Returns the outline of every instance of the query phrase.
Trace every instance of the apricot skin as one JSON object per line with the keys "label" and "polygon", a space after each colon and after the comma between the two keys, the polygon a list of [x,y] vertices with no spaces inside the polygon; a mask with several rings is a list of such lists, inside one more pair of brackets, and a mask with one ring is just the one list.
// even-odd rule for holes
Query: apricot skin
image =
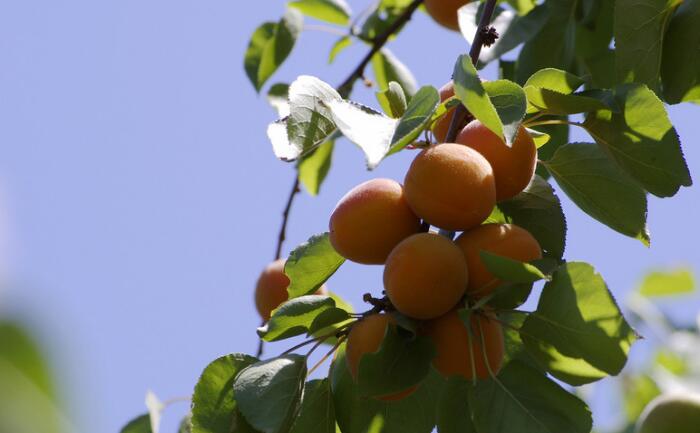
{"label": "apricot skin", "polygon": [[[449,128],[454,112],[455,108],[452,108],[445,113],[434,125],[432,129],[434,136],[439,143],[445,143]],[[455,95],[454,90],[453,82],[451,81],[446,84],[439,90],[440,100],[443,102]]]}
{"label": "apricot skin", "polygon": [[470,296],[481,297],[488,295],[501,283],[486,267],[481,260],[480,251],[487,251],[494,254],[525,262],[542,258],[542,252],[539,243],[527,230],[512,224],[485,224],[462,234],[454,241],[463,252],[470,275],[467,292]]}
{"label": "apricot skin", "polygon": [[422,320],[435,318],[445,313],[455,306],[464,295],[468,279],[467,267],[460,251],[453,242],[442,236],[432,233],[420,233],[412,236],[401,242],[392,252],[387,260],[383,277],[386,293],[395,308],[406,316]]}
{"label": "apricot skin", "polygon": [[478,378],[483,379],[490,377],[489,368],[495,376],[502,367],[505,349],[502,327],[492,312],[474,312],[470,318],[471,334],[460,318],[456,309],[428,323],[426,332],[431,338],[435,347],[437,355],[433,360],[433,366],[446,378],[456,374],[470,380],[474,379],[474,372]]}
{"label": "apricot skin", "polygon": [[445,27],[452,30],[459,31],[457,10],[463,6],[470,2],[470,0],[425,0],[424,4],[429,14],[436,22]]}
{"label": "apricot skin", "polygon": [[461,231],[477,226],[489,216],[496,202],[496,189],[492,168],[486,159],[476,151],[466,146],[453,143],[444,143],[426,148],[415,158],[406,175],[404,189],[408,204],[417,215],[433,225],[443,229]]}
{"label": "apricot skin", "polygon": [[355,262],[365,264],[383,264],[391,251],[401,240],[420,230],[420,220],[413,212],[406,201],[403,188],[398,182],[388,179],[373,179],[357,186],[347,193],[338,203],[330,218],[330,241],[337,252],[344,257]]}
{"label": "apricot skin", "polygon": [[511,147],[507,146],[504,141],[480,122],[476,120],[469,123],[458,135],[455,141],[460,144],[466,145],[482,154],[489,162],[493,169],[496,186],[497,201],[505,200],[513,197],[524,190],[529,183],[535,171],[537,158],[537,148],[532,138],[524,128],[520,128]]}
{"label": "apricot skin", "polygon": [[[357,381],[358,377],[360,360],[364,354],[373,353],[378,351],[385,336],[387,327],[396,323],[390,315],[384,314],[375,314],[366,317],[354,324],[348,336],[346,350],[346,359],[348,368],[354,380]],[[386,401],[395,401],[406,397],[411,394],[416,390],[417,386],[414,386],[394,394],[378,397],[380,399]]]}
{"label": "apricot skin", "polygon": [[[257,282],[255,292],[255,300],[256,308],[259,314],[264,321],[269,321],[271,312],[288,299],[287,288],[291,282],[284,272],[285,259],[278,259],[267,266],[260,275]],[[319,288],[315,294],[322,295],[328,293],[325,285]]]}

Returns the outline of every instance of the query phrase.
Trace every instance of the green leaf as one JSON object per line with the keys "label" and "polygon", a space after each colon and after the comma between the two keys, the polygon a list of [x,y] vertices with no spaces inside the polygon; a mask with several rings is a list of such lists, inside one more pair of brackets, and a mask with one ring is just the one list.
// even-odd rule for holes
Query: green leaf
{"label": "green leaf", "polygon": [[528,351],[520,335],[519,330],[523,325],[529,313],[517,311],[507,311],[499,314],[498,319],[503,323],[503,327],[505,351],[503,366],[511,362],[516,361],[521,362],[544,375],[546,372],[538,362]]}
{"label": "green leaf", "polygon": [[180,424],[178,429],[178,433],[192,433],[192,429],[191,414],[189,414],[183,418]]}
{"label": "green leaf", "polygon": [[411,72],[392,52],[384,48],[373,56],[371,62],[376,82],[380,91],[385,90],[389,88],[389,83],[393,81],[399,83],[407,96],[412,97],[416,92],[418,87],[415,79]]}
{"label": "green leaf", "polygon": [[[337,310],[333,299],[327,296],[317,295],[306,295],[289,300],[285,302],[273,311],[271,318],[265,325],[258,329],[258,335],[266,341],[276,341],[307,333],[316,318],[323,313],[329,310]],[[347,312],[341,320],[346,320],[348,317]]]}
{"label": "green leaf", "polygon": [[538,33],[528,40],[523,46],[518,57],[515,82],[523,83],[537,71],[546,68],[556,68],[564,70],[569,69],[575,58],[576,23],[575,19],[578,1],[574,0],[549,0],[544,4],[547,9],[547,20]]}
{"label": "green leaf", "polygon": [[651,90],[658,91],[662,56],[663,40],[667,25],[672,13],[682,0],[615,0],[614,26],[616,75],[619,82],[634,82],[647,85]]}
{"label": "green leaf", "polygon": [[661,70],[664,98],[670,103],[676,103],[686,101],[700,101],[700,25],[700,0],[684,0],[668,25],[668,30],[664,39],[664,44]]}
{"label": "green leaf", "polygon": [[299,164],[298,169],[299,179],[306,189],[308,193],[312,196],[318,195],[321,185],[325,179],[330,169],[332,156],[334,148],[334,140],[330,139],[321,145],[309,155],[303,158]]}
{"label": "green leaf", "polygon": [[675,130],[670,122],[663,103],[646,86],[633,84],[618,86],[613,93],[614,102],[621,108],[619,112],[604,110],[598,111],[587,116],[584,125],[596,142],[606,149],[619,165],[623,168],[649,192],[660,197],[673,196],[681,186],[690,186],[692,181],[682,153],[680,142]]}
{"label": "green leaf", "polygon": [[465,55],[460,55],[455,65],[453,76],[455,94],[473,116],[487,127],[498,136],[502,138],[504,137],[502,124],[497,111],[487,93],[469,57]]}
{"label": "green leaf", "polygon": [[431,123],[433,114],[440,103],[440,98],[437,90],[431,86],[424,86],[412,97],[405,112],[401,117],[393,135],[388,155],[398,152],[414,141]]}
{"label": "green leaf", "polygon": [[550,184],[539,176],[535,175],[525,190],[509,200],[499,203],[498,206],[505,216],[507,222],[515,224],[529,231],[537,240],[544,251],[544,256],[559,259],[564,255],[567,225],[560,201]]}
{"label": "green leaf", "polygon": [[617,375],[625,365],[630,347],[638,337],[625,320],[603,279],[590,264],[571,262],[554,271],[552,280],[545,285],[535,312],[529,315],[521,329],[521,337],[529,351],[554,377],[574,386],[592,382],[609,375]]}
{"label": "green leaf", "polygon": [[364,105],[350,101],[334,101],[330,106],[335,123],[346,138],[361,148],[365,155],[368,169],[373,170],[388,153],[393,135],[400,120],[390,118]]}
{"label": "green leaf", "polygon": [[553,115],[566,115],[580,113],[586,113],[608,108],[604,103],[597,99],[585,95],[585,93],[569,94],[562,94],[556,91],[543,88],[531,87],[525,87],[525,91],[527,95],[528,107],[527,111],[529,114],[537,112],[543,112]]}
{"label": "green leaf", "polygon": [[526,111],[527,105],[527,100],[525,92],[520,86],[513,82],[506,80],[496,80],[494,81],[484,82],[483,86],[497,112],[503,127],[503,132],[507,144],[511,145],[517,134]]}
{"label": "green leaf", "polygon": [[289,85],[285,83],[277,83],[272,85],[268,91],[267,98],[268,103],[276,110],[279,117],[282,118],[288,116],[290,111],[288,99],[289,89]]}
{"label": "green leaf", "polygon": [[391,81],[387,89],[376,93],[377,100],[385,113],[392,118],[400,118],[406,112],[407,106],[407,99],[401,86],[397,82]]}
{"label": "green leaf", "polygon": [[545,274],[533,264],[528,263],[497,255],[487,251],[480,251],[481,260],[488,270],[497,277],[505,281],[516,283],[532,283],[547,278]]}
{"label": "green leaf", "polygon": [[622,385],[623,405],[628,421],[634,423],[638,420],[646,406],[656,397],[662,392],[660,390],[652,378],[645,374],[632,376],[631,375],[622,377]]}
{"label": "green leaf", "polygon": [[323,21],[338,25],[345,26],[349,23],[351,12],[349,5],[343,0],[296,0],[290,2],[289,6],[297,9],[307,16]]}
{"label": "green leaf", "polygon": [[[25,379],[42,394],[50,399],[54,399],[55,389],[50,368],[45,359],[40,348],[29,333],[15,323],[0,320],[0,363],[5,364],[10,372]],[[0,365],[0,369],[5,370],[4,366]]]}
{"label": "green leaf", "polygon": [[594,218],[613,229],[625,235],[639,239],[645,244],[649,245],[649,235],[646,228],[647,201],[645,193],[635,182],[622,172],[610,158],[596,144],[582,143],[572,143],[559,148],[552,159],[543,163],[559,185],[578,207]]}
{"label": "green leaf", "polygon": [[589,433],[593,425],[590,411],[584,402],[566,391],[545,376],[518,361],[514,361],[505,366],[497,378],[479,382],[469,390],[469,404],[472,409],[475,427],[479,433]]}
{"label": "green leaf", "polygon": [[256,358],[242,354],[231,354],[216,359],[207,366],[201,375],[196,385],[192,399],[192,433],[257,433],[243,418],[238,409],[233,387],[234,379],[241,370],[257,362]]}
{"label": "green leaf", "polygon": [[287,289],[290,299],[309,294],[315,292],[346,260],[334,250],[330,242],[328,233],[312,236],[308,241],[295,248],[290,254],[285,264],[285,274],[290,278],[290,284]]}
{"label": "green leaf", "polygon": [[437,433],[477,433],[476,429],[472,420],[470,407],[468,401],[468,394],[471,386],[470,382],[459,376],[453,376],[448,379],[438,402],[437,403]]}
{"label": "green leaf", "polygon": [[[480,66],[488,63],[499,58],[503,55],[532,38],[543,26],[548,16],[546,6],[540,5],[530,9],[524,14],[518,15],[511,11],[500,7],[496,8],[491,24],[499,34],[499,37],[492,46],[482,48],[479,58]],[[483,9],[483,5],[477,2],[471,2],[457,10],[461,33],[469,43],[473,41]]]}
{"label": "green leaf", "polygon": [[335,411],[328,378],[320,380],[313,380],[306,383],[299,415],[294,423],[291,433],[336,433]]}
{"label": "green leaf", "polygon": [[308,76],[300,76],[290,85],[289,94],[290,115],[286,120],[286,138],[282,136],[278,145],[273,139],[273,147],[278,158],[287,161],[293,160],[310,152],[329,138],[336,128],[329,106],[332,102],[342,100],[338,92],[329,85],[316,77]]}
{"label": "green leaf", "polygon": [[120,433],[152,433],[151,422],[149,414],[144,414],[132,420],[120,430]]}
{"label": "green leaf", "polygon": [[349,36],[343,36],[334,43],[329,54],[328,63],[331,64],[333,63],[338,55],[347,48],[351,46],[353,42],[353,38]]}
{"label": "green leaf", "polygon": [[256,429],[263,433],[281,433],[289,431],[300,408],[302,395],[307,372],[306,357],[295,354],[289,354],[256,363],[242,370],[235,379],[233,386],[239,409],[249,423]]}
{"label": "green leaf", "polygon": [[[414,393],[398,401],[388,402],[376,399],[362,397],[347,367],[344,346],[341,346],[331,367],[330,376],[337,422],[340,429],[343,433],[366,433],[370,431],[378,433],[430,433],[435,425],[435,406],[425,402],[435,402],[439,397],[443,381],[437,372],[432,371]],[[378,430],[370,430],[371,426]]]}
{"label": "green leaf", "polygon": [[657,351],[655,358],[655,361],[658,366],[677,376],[683,376],[689,374],[689,366],[685,359],[679,354],[667,349],[662,349]]}
{"label": "green leaf", "polygon": [[649,297],[657,297],[684,294],[690,293],[694,291],[695,285],[693,275],[691,269],[681,268],[670,271],[654,271],[647,274],[638,290],[641,295]]}
{"label": "green leaf", "polygon": [[552,90],[562,94],[571,94],[584,84],[584,80],[577,76],[565,71],[553,68],[545,68],[534,73],[527,81],[523,87],[532,87]]}
{"label": "green leaf", "polygon": [[245,54],[244,63],[246,73],[257,92],[261,89],[264,84],[287,58],[294,46],[303,25],[302,15],[294,9],[289,9],[278,23],[267,22],[258,27],[253,34]]}
{"label": "green leaf", "polygon": [[386,334],[378,351],[373,353],[368,353],[361,357],[359,365],[358,386],[360,394],[367,397],[379,397],[395,394],[419,383],[427,376],[431,368],[431,361],[435,354],[434,348],[429,337],[425,336],[403,336],[395,326],[387,326]]}

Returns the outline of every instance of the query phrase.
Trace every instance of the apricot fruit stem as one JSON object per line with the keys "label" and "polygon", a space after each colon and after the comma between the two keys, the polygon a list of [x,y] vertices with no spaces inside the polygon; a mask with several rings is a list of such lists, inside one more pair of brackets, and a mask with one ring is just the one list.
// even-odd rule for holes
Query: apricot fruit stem
{"label": "apricot fruit stem", "polygon": [[336,329],[331,332],[318,337],[313,337],[302,342],[288,349],[279,355],[282,356],[288,354],[296,350],[313,343],[316,343],[307,354],[306,356],[308,356],[321,344],[326,340],[334,336],[338,338],[344,337],[349,331],[349,328],[357,321],[353,321],[345,324]]}
{"label": "apricot fruit stem", "polygon": [[307,375],[311,374],[327,360],[340,346],[347,339],[346,335],[341,335],[338,339],[336,343],[318,362],[308,371]]}
{"label": "apricot fruit stem", "polygon": [[[496,0],[487,0],[478,25],[479,30],[475,34],[469,54],[473,64],[477,65],[478,59],[486,38],[489,38],[489,42],[493,43],[498,36],[497,34],[489,30],[491,21],[496,5]],[[454,142],[461,126],[468,114],[466,107],[462,104],[458,104],[454,112],[445,142]]]}

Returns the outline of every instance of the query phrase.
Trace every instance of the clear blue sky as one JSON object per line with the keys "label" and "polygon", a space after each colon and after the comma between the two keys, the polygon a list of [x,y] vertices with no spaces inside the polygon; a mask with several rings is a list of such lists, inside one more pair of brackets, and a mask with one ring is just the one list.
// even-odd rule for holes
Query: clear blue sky
{"label": "clear blue sky", "polygon": [[[275,116],[262,97],[256,96],[242,70],[243,54],[250,34],[263,19],[277,20],[283,12],[283,1],[186,0],[24,0],[0,2],[0,196],[3,212],[3,277],[8,286],[0,294],[0,302],[32,318],[61,369],[60,379],[80,431],[115,432],[129,418],[143,411],[143,396],[148,387],[164,398],[189,394],[202,368],[213,358],[230,352],[255,350],[258,319],[250,297],[257,274],[273,255],[281,209],[294,174],[291,166],[274,159],[264,128]],[[650,199],[651,250],[604,227],[565,202],[570,227],[566,257],[594,263],[617,296],[622,296],[648,267],[687,264],[700,269],[697,229],[700,195],[697,188],[684,189],[674,199]],[[327,228],[327,217],[340,196],[358,182],[378,175],[401,180],[412,155],[409,151],[389,159],[373,173],[365,171],[362,153],[347,141],[338,145],[331,172],[319,198],[301,196],[294,207],[285,251]],[[468,49],[460,36],[437,27],[421,13],[390,48],[411,67],[420,83],[439,86],[449,79],[456,54]],[[333,67],[326,66],[325,56],[336,36],[311,31],[303,35],[291,58],[272,81],[290,81],[300,74],[314,74],[331,83],[339,83],[366,50],[358,45],[344,53]],[[346,265],[328,285],[358,305],[362,292],[381,289],[380,268]],[[692,173],[700,177],[700,152],[697,141],[700,107],[687,105],[671,109]],[[173,426],[187,405],[180,405],[167,414],[165,427]],[[358,98],[375,105],[367,92],[358,92]],[[358,12],[368,1],[350,1]],[[698,308],[696,303],[680,315]]]}

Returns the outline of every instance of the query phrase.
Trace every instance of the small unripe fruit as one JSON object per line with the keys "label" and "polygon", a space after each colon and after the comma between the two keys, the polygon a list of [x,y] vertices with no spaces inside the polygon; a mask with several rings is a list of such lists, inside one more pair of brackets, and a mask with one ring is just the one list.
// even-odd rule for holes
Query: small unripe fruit
{"label": "small unripe fruit", "polygon": [[396,246],[387,260],[383,277],[386,294],[395,308],[404,315],[418,319],[429,319],[437,317],[445,313],[455,306],[464,295],[468,279],[467,269],[461,250],[449,239],[434,233],[419,233],[406,239]]}
{"label": "small unripe fruit", "polygon": [[[288,294],[287,289],[290,283],[289,279],[284,272],[285,259],[278,259],[267,266],[260,275],[256,285],[255,294],[255,302],[257,310],[262,319],[265,321],[270,320],[271,312],[288,299]],[[328,293],[325,284],[319,288],[315,294],[322,295]]]}
{"label": "small unripe fruit", "polygon": [[[450,125],[455,109],[456,108],[451,108],[435,123],[432,129],[434,135],[437,142],[441,143],[445,142],[448,134]],[[443,102],[455,95],[453,81],[450,81],[439,90],[440,100]]]}
{"label": "small unripe fruit", "polygon": [[524,190],[534,175],[537,158],[537,148],[532,138],[523,127],[520,127],[514,141],[510,147],[499,137],[479,121],[474,119],[457,135],[456,142],[474,149],[484,156],[489,162],[493,169],[496,187],[497,202],[511,198]]}
{"label": "small unripe fruit", "polygon": [[[384,314],[373,314],[362,319],[353,325],[347,339],[346,354],[347,365],[352,377],[356,382],[358,378],[360,361],[363,356],[368,353],[374,353],[378,351],[386,334],[387,326],[395,326],[395,321],[390,315]],[[399,400],[413,393],[417,387],[414,386],[398,393],[379,397],[377,398],[387,401]]]}
{"label": "small unripe fruit", "polygon": [[482,379],[488,378],[491,373],[496,376],[502,366],[505,351],[502,327],[492,312],[476,312],[471,314],[470,321],[471,332],[467,328],[455,309],[427,324],[427,333],[431,338],[436,350],[436,356],[433,360],[433,366],[446,378],[457,374],[471,381],[475,377]]}
{"label": "small unripe fruit", "polygon": [[460,231],[469,229],[478,225],[488,217],[494,208],[496,199],[496,189],[492,168],[486,159],[478,152],[466,146],[453,143],[443,143],[423,150],[417,155],[406,174],[404,190],[409,205],[417,215],[433,225],[443,229]]}
{"label": "small unripe fruit", "polygon": [[458,19],[458,15],[457,13],[458,9],[470,2],[470,0],[425,0],[424,4],[428,13],[436,22],[449,29],[459,31]]}
{"label": "small unripe fruit", "polygon": [[482,297],[491,293],[501,282],[489,271],[481,259],[480,252],[485,251],[515,260],[526,262],[542,258],[542,251],[538,241],[526,230],[513,224],[485,224],[461,234],[455,241],[456,245],[462,250],[466,261],[470,276],[467,291],[468,295],[475,297]]}
{"label": "small unripe fruit", "polygon": [[419,232],[421,222],[408,205],[404,196],[404,189],[398,182],[388,179],[373,179],[357,186],[347,193],[338,203],[330,218],[330,241],[337,252],[347,259],[364,264],[383,264],[391,251],[398,243],[410,235]]}
{"label": "small unripe fruit", "polygon": [[658,397],[648,404],[641,416],[637,424],[636,433],[697,433],[700,429],[700,395],[696,394],[672,394]]}

